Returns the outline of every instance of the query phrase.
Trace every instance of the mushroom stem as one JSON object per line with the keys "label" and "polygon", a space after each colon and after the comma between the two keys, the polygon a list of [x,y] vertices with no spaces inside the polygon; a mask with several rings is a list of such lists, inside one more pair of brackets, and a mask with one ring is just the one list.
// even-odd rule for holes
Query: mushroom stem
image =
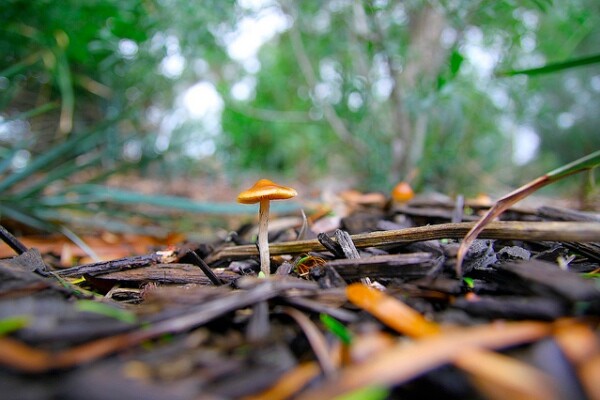
{"label": "mushroom stem", "polygon": [[259,211],[258,245],[259,247],[261,271],[267,278],[270,274],[270,262],[268,238],[268,221],[270,204],[270,200],[266,199],[260,200]]}

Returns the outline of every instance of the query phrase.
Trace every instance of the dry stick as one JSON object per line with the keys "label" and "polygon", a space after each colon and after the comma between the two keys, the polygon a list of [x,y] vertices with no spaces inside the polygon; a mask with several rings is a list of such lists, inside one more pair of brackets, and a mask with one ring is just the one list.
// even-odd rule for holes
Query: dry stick
{"label": "dry stick", "polygon": [[23,244],[7,230],[0,224],[0,239],[6,243],[10,247],[19,255],[23,254],[29,249]]}
{"label": "dry stick", "polygon": [[[482,232],[479,237],[489,239],[505,239],[538,241],[542,240],[549,241],[589,242],[600,241],[600,223],[588,222],[519,222],[507,221],[490,223]],[[396,230],[382,231],[363,234],[352,235],[351,238],[357,248],[377,247],[421,241],[450,238],[461,238],[473,227],[474,223],[449,223]],[[274,255],[306,253],[312,251],[325,251],[325,247],[317,240],[305,240],[270,244],[270,254]],[[255,245],[224,247],[205,259],[208,264],[225,259],[239,259],[259,255]]]}
{"label": "dry stick", "polygon": [[219,286],[223,284],[223,283],[216,275],[212,270],[198,254],[191,249],[188,253],[195,261],[195,265],[197,265],[215,286]]}

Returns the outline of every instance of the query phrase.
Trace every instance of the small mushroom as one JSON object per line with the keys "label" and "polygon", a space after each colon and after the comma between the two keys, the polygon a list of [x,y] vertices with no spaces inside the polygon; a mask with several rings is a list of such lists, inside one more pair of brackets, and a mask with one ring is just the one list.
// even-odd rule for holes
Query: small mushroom
{"label": "small mushroom", "polygon": [[414,197],[414,192],[412,188],[409,183],[405,181],[402,181],[396,185],[393,189],[391,195],[394,202],[402,203],[406,202],[410,200]]}
{"label": "small mushroom", "polygon": [[268,240],[268,217],[271,200],[280,200],[287,199],[297,196],[296,190],[292,188],[279,185],[267,179],[260,179],[250,188],[240,193],[237,198],[238,202],[244,204],[252,204],[259,203],[259,218],[258,243],[260,256],[261,270],[265,276],[270,276],[270,264]]}

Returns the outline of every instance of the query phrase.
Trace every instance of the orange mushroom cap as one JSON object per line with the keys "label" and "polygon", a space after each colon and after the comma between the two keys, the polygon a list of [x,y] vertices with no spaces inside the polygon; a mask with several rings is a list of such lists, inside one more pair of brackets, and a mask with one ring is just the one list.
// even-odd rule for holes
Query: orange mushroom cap
{"label": "orange mushroom cap", "polygon": [[411,200],[414,196],[414,192],[410,185],[407,182],[403,181],[396,185],[392,191],[392,197],[394,201],[401,202],[405,202]]}
{"label": "orange mushroom cap", "polygon": [[260,179],[250,188],[240,193],[237,198],[237,202],[244,204],[254,204],[266,199],[271,200],[279,200],[288,199],[296,196],[298,192],[294,189],[289,187],[279,185],[267,179]]}

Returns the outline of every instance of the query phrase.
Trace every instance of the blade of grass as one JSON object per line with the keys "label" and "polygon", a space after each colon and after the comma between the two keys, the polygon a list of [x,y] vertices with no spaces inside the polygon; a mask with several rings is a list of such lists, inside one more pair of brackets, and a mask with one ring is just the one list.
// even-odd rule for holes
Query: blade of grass
{"label": "blade of grass", "polygon": [[137,318],[135,314],[129,311],[115,307],[100,301],[82,299],[75,302],[75,308],[79,311],[89,312],[98,314],[110,317],[126,323],[133,324],[137,323]]}
{"label": "blade of grass", "polygon": [[482,217],[465,236],[459,248],[457,256],[456,273],[460,277],[462,274],[462,264],[467,251],[472,243],[486,226],[504,211],[517,202],[543,187],[575,173],[590,169],[600,165],[600,150],[560,167],[559,167],[540,177],[522,186],[498,200]]}
{"label": "blade of grass", "polygon": [[[214,214],[223,214],[227,215],[236,214],[252,214],[256,213],[256,208],[234,203],[197,202],[191,199],[176,196],[158,195],[148,195],[126,190],[97,185],[79,185],[70,189],[71,195],[56,196],[43,199],[43,204],[55,206],[67,204],[88,203],[98,203],[109,202],[117,204],[133,204],[137,205],[142,204],[159,207],[199,213]],[[271,208],[276,212],[288,212],[296,210],[300,207],[297,203],[289,202],[285,203],[275,204]],[[72,197],[73,193],[79,194],[77,198]]]}
{"label": "blade of grass", "polygon": [[1,155],[0,168],[0,175],[4,174],[12,165],[12,161],[14,157],[18,152],[25,147],[20,143],[12,148],[8,149],[2,149],[4,150]]}
{"label": "blade of grass", "polygon": [[0,76],[9,77],[18,73],[31,66],[37,62],[41,60],[42,51],[38,51],[33,53],[21,60],[15,63],[1,71],[0,72]]}
{"label": "blade of grass", "polygon": [[514,70],[504,71],[497,73],[497,77],[506,77],[518,75],[536,76],[537,75],[552,73],[559,71],[565,70],[588,65],[600,63],[600,54],[594,54],[594,55],[573,59],[561,62],[547,64],[541,67],[521,70]]}
{"label": "blade of grass", "polygon": [[9,176],[0,183],[0,192],[4,192],[16,184],[28,178],[41,169],[46,168],[52,163],[57,160],[64,159],[70,159],[66,156],[72,154],[70,153],[86,139],[86,134],[79,134],[81,135],[76,135],[64,142],[51,148],[45,153],[33,159],[33,160],[29,165],[19,172],[14,173]]}
{"label": "blade of grass", "polygon": [[[79,209],[79,216],[71,212],[63,212],[60,210],[46,208],[35,210],[35,216],[43,220],[50,220],[59,222],[70,226],[77,225],[113,232],[129,233],[145,235],[157,237],[165,237],[170,233],[168,229],[155,226],[138,226],[125,222],[127,218],[131,217],[133,213],[126,214],[121,213],[118,215],[123,215],[123,219],[118,219],[112,218],[106,215],[98,215],[97,211],[85,209]],[[110,212],[111,217],[116,213]]]}
{"label": "blade of grass", "polygon": [[4,119],[2,122],[7,122],[17,120],[22,120],[40,115],[53,110],[58,107],[57,103],[50,102],[29,110],[20,113],[13,116],[10,116]]}
{"label": "blade of grass", "polygon": [[50,232],[55,231],[56,227],[51,223],[44,220],[38,218],[26,212],[14,207],[14,205],[7,205],[5,201],[3,204],[0,204],[0,216],[4,217],[5,216],[11,219],[19,222],[25,225],[38,229],[42,231]]}
{"label": "blade of grass", "polygon": [[61,233],[74,243],[76,245],[84,251],[87,255],[91,257],[93,261],[98,262],[102,260],[87,243],[73,232],[64,226],[62,226],[57,230]]}
{"label": "blade of grass", "polygon": [[335,400],[381,400],[388,399],[390,394],[390,390],[386,388],[379,386],[374,385],[372,386],[367,386],[363,388],[359,389],[335,398]]}
{"label": "blade of grass", "polygon": [[17,315],[13,316],[7,317],[0,319],[0,337],[11,333],[21,329],[29,325],[31,321],[30,322],[31,317],[26,315]]}
{"label": "blade of grass", "polygon": [[16,201],[26,199],[37,195],[50,184],[55,181],[73,176],[74,174],[83,169],[92,167],[101,163],[103,156],[101,152],[97,152],[92,157],[81,163],[79,163],[74,159],[64,164],[53,169],[47,173],[40,179],[32,184],[19,190],[14,197]]}
{"label": "blade of grass", "polygon": [[345,345],[350,345],[352,341],[352,333],[340,322],[336,319],[327,314],[321,313],[320,315],[320,319],[324,326],[328,330],[332,333]]}
{"label": "blade of grass", "polygon": [[62,30],[57,30],[54,35],[56,43],[56,47],[54,47],[53,51],[56,61],[54,73],[57,84],[61,94],[61,113],[59,123],[59,132],[64,135],[72,131],[73,123],[73,119],[75,102],[75,98],[71,74],[71,70],[66,52],[69,42],[68,35]]}
{"label": "blade of grass", "polygon": [[87,131],[70,136],[67,140],[50,148],[44,153],[34,158],[32,162],[22,170],[12,174],[5,179],[0,184],[0,193],[6,192],[10,188],[16,184],[30,177],[35,173],[41,170],[47,169],[56,162],[62,163],[66,160],[74,160],[76,156],[84,153],[93,149],[99,144],[103,142],[105,130],[120,120],[121,116],[110,120],[105,121],[97,126]]}

